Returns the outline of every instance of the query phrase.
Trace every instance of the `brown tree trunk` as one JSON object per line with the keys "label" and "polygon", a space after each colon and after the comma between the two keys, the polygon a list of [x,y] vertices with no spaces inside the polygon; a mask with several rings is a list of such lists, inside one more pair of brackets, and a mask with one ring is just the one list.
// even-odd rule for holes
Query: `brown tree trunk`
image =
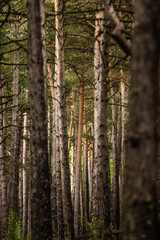
{"label": "brown tree trunk", "polygon": [[[120,218],[119,207],[119,162],[118,149],[118,145],[117,126],[117,118],[116,114],[117,114],[116,104],[115,95],[115,91],[114,87],[111,88],[112,104],[112,142],[113,160],[113,175],[112,194],[113,199],[112,203],[113,213],[112,219],[113,217],[113,223],[114,229],[119,229],[119,222]],[[118,238],[118,236],[115,237]]]}
{"label": "brown tree trunk", "polygon": [[47,66],[49,78],[50,87],[51,91],[52,101],[53,107],[54,105],[54,86],[53,77],[53,73],[52,69],[51,64],[47,63]]}
{"label": "brown tree trunk", "polygon": [[0,226],[0,239],[4,239],[6,230],[7,218],[7,193],[6,180],[5,163],[6,161],[4,151],[4,143],[3,126],[3,104],[2,100],[4,96],[2,94],[3,80],[2,82],[0,78],[0,211],[1,215]]}
{"label": "brown tree trunk", "polygon": [[[13,100],[12,119],[12,144],[10,168],[9,191],[9,213],[10,215],[11,211],[15,211],[17,214],[19,210],[19,208],[18,194],[19,178],[18,166],[19,154],[18,149],[19,151],[18,132],[18,111],[19,91],[19,66],[15,64],[13,72]],[[19,23],[17,18],[14,23],[14,29],[15,39],[19,39]],[[19,56],[18,52],[15,52],[14,57],[14,63],[17,64],[19,63]]]}
{"label": "brown tree trunk", "polygon": [[88,129],[87,122],[85,122],[84,127],[85,138],[84,143],[84,156],[83,160],[84,176],[84,217],[88,222],[89,220],[89,183],[88,179],[89,181],[88,174],[88,141],[87,137],[88,133]]}
{"label": "brown tree trunk", "polygon": [[79,233],[79,222],[80,204],[80,183],[82,175],[81,168],[81,162],[82,146],[82,142],[83,124],[83,120],[84,102],[84,85],[83,81],[81,81],[80,86],[80,96],[79,111],[79,115],[78,132],[78,137],[77,154],[75,166],[75,194],[74,211],[74,219],[75,235],[78,235]]}
{"label": "brown tree trunk", "polygon": [[29,38],[28,51],[29,73],[29,97],[30,107],[31,129],[30,135],[31,143],[31,200],[30,204],[31,212],[31,239],[37,240],[43,239],[52,240],[51,214],[50,189],[50,176],[48,162],[48,150],[47,127],[47,118],[45,84],[45,63],[44,52],[45,50],[43,38],[44,38],[44,24],[42,24],[44,20],[44,0],[27,0],[28,12],[28,30]]}
{"label": "brown tree trunk", "polygon": [[160,32],[159,22],[160,2],[155,0],[154,5],[151,0],[137,0],[135,6],[135,20],[136,26],[133,47],[132,73],[131,88],[130,117],[129,128],[127,136],[127,144],[126,165],[125,169],[126,173],[125,180],[125,207],[124,232],[123,239],[126,240],[152,239],[156,240],[160,238],[157,235],[158,230],[156,192],[157,168],[156,124],[157,112],[157,90],[159,82],[159,52]]}

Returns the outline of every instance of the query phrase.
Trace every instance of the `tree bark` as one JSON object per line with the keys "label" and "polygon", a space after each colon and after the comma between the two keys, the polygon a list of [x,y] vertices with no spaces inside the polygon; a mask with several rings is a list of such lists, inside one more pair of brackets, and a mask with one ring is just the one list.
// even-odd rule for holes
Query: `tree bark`
{"label": "tree bark", "polygon": [[107,145],[107,79],[106,81],[107,73],[107,45],[106,36],[104,28],[104,17],[103,12],[98,12],[96,15],[95,42],[94,53],[94,60],[95,82],[95,89],[94,112],[94,134],[95,154],[93,174],[93,191],[92,214],[94,219],[97,220],[101,219],[104,223],[103,227],[105,226],[106,228],[110,226],[110,194],[109,183],[110,179],[109,168],[109,163]]}
{"label": "tree bark", "polygon": [[[19,66],[17,65],[18,66],[14,66],[13,75],[13,100],[12,119],[12,144],[10,168],[10,174],[9,172],[10,177],[9,182],[9,213],[10,215],[11,211],[15,211],[17,214],[19,210],[18,191],[19,181],[19,173],[18,166],[19,154],[18,149],[19,151],[18,132],[18,111],[19,91]],[[17,18],[14,23],[14,29],[15,39],[19,39],[19,23]],[[15,51],[14,58],[14,63],[17,64],[19,63],[19,53]]]}
{"label": "tree bark", "polygon": [[87,121],[84,125],[85,140],[84,141],[84,156],[83,161],[84,177],[84,217],[88,222],[89,220],[89,183],[88,179],[89,181],[88,172],[88,141],[87,136],[88,132]]}
{"label": "tree bark", "polygon": [[127,144],[126,165],[125,169],[126,173],[125,180],[125,201],[124,206],[126,206],[125,212],[124,231],[123,240],[155,239],[159,239],[158,234],[157,207],[156,192],[157,166],[156,126],[157,110],[157,95],[159,71],[159,43],[160,39],[159,30],[160,32],[159,23],[160,2],[155,0],[154,6],[152,0],[137,0],[135,6],[135,20],[136,26],[132,54],[133,52],[132,69],[131,92],[132,99],[130,103],[129,128],[127,136]]}
{"label": "tree bark", "polygon": [[65,75],[64,58],[64,29],[63,31],[64,23],[64,1],[62,0],[56,0],[55,3],[55,11],[56,15],[55,17],[56,31],[55,48],[56,61],[57,65],[55,71],[57,75],[56,79],[57,83],[56,82],[57,88],[56,87],[57,95],[56,94],[57,101],[57,109],[59,129],[59,137],[60,155],[61,169],[62,191],[63,207],[64,237],[67,237],[69,239],[73,239],[74,235],[73,222],[73,213],[71,200],[70,177],[69,165],[68,146],[67,126],[66,123],[66,115],[65,92],[65,80],[64,73]]}
{"label": "tree bark", "polygon": [[7,193],[6,178],[5,165],[6,159],[5,161],[4,147],[4,143],[3,126],[3,105],[1,96],[2,97],[3,97],[2,92],[2,86],[3,82],[1,80],[0,85],[0,211],[1,215],[0,224],[0,239],[4,239],[7,225]]}
{"label": "tree bark", "polygon": [[[119,203],[119,162],[118,149],[118,145],[117,126],[117,113],[115,96],[115,92],[114,85],[111,89],[112,101],[112,142],[113,160],[113,177],[112,192],[113,202],[112,200],[113,217],[112,215],[114,229],[119,229],[120,214],[119,209],[120,204]],[[116,236],[116,240],[118,237],[119,236]]]}
{"label": "tree bark", "polygon": [[22,236],[27,236],[28,222],[28,198],[27,189],[28,191],[27,184],[27,165],[26,167],[27,161],[27,139],[26,141],[27,135],[27,122],[28,120],[27,113],[24,113],[24,123],[23,128],[24,126],[23,137],[23,144],[22,161],[23,168],[22,172],[23,192],[23,207],[22,228]]}
{"label": "tree bark", "polygon": [[84,84],[81,80],[80,87],[80,96],[79,111],[79,115],[78,132],[78,137],[77,154],[75,166],[75,194],[74,211],[74,220],[75,234],[78,235],[79,233],[79,222],[80,204],[80,184],[82,176],[81,168],[81,164],[82,146],[82,141],[83,125],[83,121],[84,103]]}
{"label": "tree bark", "polygon": [[50,176],[48,162],[48,150],[47,127],[47,118],[45,84],[45,62],[44,51],[45,51],[43,38],[44,24],[44,11],[43,13],[44,5],[44,0],[27,0],[28,12],[28,28],[29,38],[28,51],[29,73],[29,97],[30,107],[31,129],[30,135],[31,141],[31,200],[30,204],[31,210],[31,239],[38,240],[43,239],[52,240],[51,214],[50,189]]}

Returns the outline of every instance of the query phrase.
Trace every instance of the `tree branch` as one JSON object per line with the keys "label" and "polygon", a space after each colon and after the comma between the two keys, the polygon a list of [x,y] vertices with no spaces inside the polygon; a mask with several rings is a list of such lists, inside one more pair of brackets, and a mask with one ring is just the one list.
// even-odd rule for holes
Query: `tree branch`
{"label": "tree branch", "polygon": [[123,32],[124,28],[124,26],[122,22],[121,23],[118,17],[110,0],[102,0],[104,10],[104,14],[105,18],[111,22],[111,25],[113,29],[112,36],[117,42],[122,49],[127,55],[131,56],[131,41],[126,38]]}

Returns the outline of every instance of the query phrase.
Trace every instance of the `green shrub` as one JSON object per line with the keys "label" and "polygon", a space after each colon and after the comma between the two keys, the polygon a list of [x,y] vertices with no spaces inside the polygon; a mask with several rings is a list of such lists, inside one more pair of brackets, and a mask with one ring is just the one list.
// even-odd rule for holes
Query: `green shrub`
{"label": "green shrub", "polygon": [[21,235],[21,225],[16,213],[17,212],[12,211],[9,217],[8,218],[8,224],[5,240],[28,240],[26,239],[30,240],[29,239],[28,237],[23,238]]}
{"label": "green shrub", "polygon": [[89,222],[85,220],[85,225],[86,229],[89,234],[90,236],[91,234],[90,240],[106,240],[108,235],[108,237],[111,236],[112,228],[113,227],[110,227],[107,229],[104,228],[104,222],[102,220],[98,219],[99,220],[94,219],[94,220],[91,221],[93,222]]}

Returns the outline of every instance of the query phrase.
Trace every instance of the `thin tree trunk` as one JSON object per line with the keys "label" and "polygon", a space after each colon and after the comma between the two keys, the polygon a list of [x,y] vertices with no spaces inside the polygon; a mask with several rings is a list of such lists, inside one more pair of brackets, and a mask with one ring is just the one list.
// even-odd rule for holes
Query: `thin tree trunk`
{"label": "thin tree trunk", "polygon": [[4,143],[3,126],[3,106],[2,99],[1,97],[5,97],[2,95],[2,91],[3,83],[4,82],[0,81],[0,209],[1,214],[0,229],[0,239],[4,239],[6,230],[7,218],[7,193],[6,180],[5,163],[4,147]]}
{"label": "thin tree trunk", "polygon": [[71,147],[71,194],[72,202],[72,206],[74,206],[74,194],[75,188],[74,184],[75,172],[75,156],[74,145],[75,145],[72,140],[72,138],[74,135],[75,125],[74,127],[75,123],[74,125],[75,121],[74,122],[75,111],[75,91],[72,91],[72,98],[73,104],[71,108],[72,108],[71,114],[70,131],[70,136],[68,146],[68,150],[69,152]]}
{"label": "thin tree trunk", "polygon": [[[113,199],[112,203],[113,213],[113,217],[112,215],[113,221],[114,229],[119,229],[119,167],[118,154],[117,147],[118,149],[117,128],[117,119],[116,112],[117,114],[116,107],[115,94],[114,87],[111,88],[112,102],[112,140],[113,158],[113,178],[112,191],[112,195]],[[118,236],[115,237],[118,238]]]}
{"label": "thin tree trunk", "polygon": [[[18,133],[18,114],[19,88],[19,66],[17,65],[15,67],[14,65],[13,76],[13,100],[12,119],[12,149],[10,167],[10,171],[9,176],[10,174],[9,185],[9,213],[10,215],[11,211],[15,211],[17,214],[19,210],[18,191],[19,180],[18,174],[19,176],[18,163],[19,155],[18,148],[19,150]],[[19,39],[19,23],[17,18],[14,23],[14,29],[15,39]],[[14,63],[18,65],[19,61],[19,53],[15,51],[14,58]]]}
{"label": "thin tree trunk", "polygon": [[89,221],[89,189],[88,172],[88,141],[87,137],[88,131],[87,123],[85,123],[84,126],[85,139],[84,142],[84,156],[83,160],[84,168],[84,216],[87,221]]}
{"label": "thin tree trunk", "polygon": [[49,78],[50,87],[51,91],[52,101],[53,107],[54,105],[54,86],[53,77],[53,73],[52,69],[51,64],[47,63],[47,66]]}
{"label": "thin tree trunk", "polygon": [[[57,195],[56,184],[59,185],[56,180],[57,176],[56,175],[56,156],[59,156],[59,148],[58,144],[56,144],[57,139],[56,134],[56,120],[57,122],[56,115],[56,101],[54,101],[55,95],[55,81],[53,81],[53,74],[52,67],[50,63],[47,63],[47,67],[48,71],[50,88],[51,92],[52,99],[53,117],[53,152],[52,171],[52,180],[51,193],[51,197],[52,215],[52,230],[53,238],[59,235],[57,234],[61,231],[58,229],[61,229],[60,225],[57,226],[58,216],[60,215],[56,212],[59,211],[60,207],[57,208]],[[62,224],[62,222],[63,216],[60,217],[60,220]],[[55,73],[56,71],[57,63],[55,63]],[[55,80],[56,78],[56,72],[55,74]],[[61,235],[63,232],[62,230],[62,232]],[[51,118],[52,120],[52,117]]]}
{"label": "thin tree trunk", "polygon": [[[56,195],[57,201],[57,228],[57,237],[63,239],[64,237],[64,230],[63,211],[63,207],[62,190],[62,185],[61,168],[60,150],[60,139],[59,130],[59,126],[58,121],[59,123],[58,110],[58,104],[56,100],[55,102],[55,118],[56,136],[56,142],[55,157],[54,155],[56,162],[56,189],[57,197]],[[55,83],[57,83],[57,80],[55,76]],[[55,95],[56,97],[57,100],[57,90]],[[58,87],[56,85],[56,91]]]}
{"label": "thin tree trunk", "polygon": [[129,91],[128,87],[125,82],[121,82],[121,100],[122,108],[121,112],[122,116],[122,130],[121,135],[122,133],[121,146],[121,158],[120,167],[119,176],[120,194],[120,224],[122,224],[122,219],[123,203],[124,185],[124,170],[126,159],[126,150],[125,139],[127,134],[126,130],[127,128],[126,123],[127,125],[128,111],[127,107],[128,105],[128,91]]}
{"label": "thin tree trunk", "polygon": [[82,141],[83,125],[83,121],[84,103],[84,85],[83,81],[81,81],[80,86],[80,95],[79,112],[79,116],[78,133],[78,140],[77,153],[75,169],[75,194],[74,211],[74,219],[75,235],[78,235],[79,233],[79,222],[80,204],[80,189],[81,173],[82,175],[81,168],[81,163],[82,145]]}
{"label": "thin tree trunk", "polygon": [[27,117],[27,113],[24,113],[24,121],[23,128],[24,126],[23,137],[23,147],[22,164],[23,168],[22,173],[23,191],[23,209],[22,226],[22,237],[27,236],[28,222],[28,202],[27,185],[27,164],[27,138],[27,122],[28,118]]}
{"label": "thin tree trunk", "polygon": [[47,116],[48,122],[48,129],[47,127],[48,131],[48,162],[50,168],[51,166],[51,151],[52,147],[51,140],[51,109],[49,105],[48,108],[48,118]]}
{"label": "thin tree trunk", "polygon": [[30,204],[31,210],[31,238],[35,240],[43,239],[52,240],[51,212],[50,191],[50,178],[48,162],[48,150],[47,127],[47,117],[46,100],[45,73],[45,62],[44,29],[44,0],[28,0],[27,4],[28,8],[28,22],[29,44],[28,54],[29,70],[29,97],[30,107],[31,129],[30,135],[31,143],[31,200]]}
{"label": "thin tree trunk", "polygon": [[90,215],[91,215],[93,203],[93,171],[94,167],[95,153],[95,148],[94,133],[94,121],[91,125],[92,142],[92,149],[89,153],[89,161],[88,165],[89,171],[89,190],[90,206],[90,210],[89,208]]}

